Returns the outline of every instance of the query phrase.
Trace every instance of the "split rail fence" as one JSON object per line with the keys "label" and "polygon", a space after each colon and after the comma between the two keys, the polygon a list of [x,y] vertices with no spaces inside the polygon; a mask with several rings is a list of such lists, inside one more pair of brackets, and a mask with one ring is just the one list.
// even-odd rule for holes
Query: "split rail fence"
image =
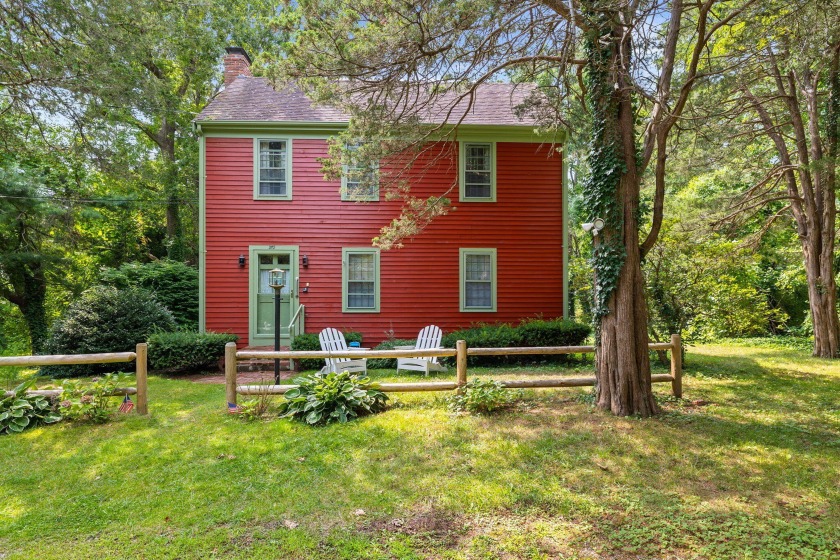
{"label": "split rail fence", "polygon": [[[406,383],[378,383],[378,388],[385,392],[409,392],[461,390],[467,383],[467,356],[553,355],[595,353],[595,346],[484,348],[467,348],[466,341],[458,340],[454,349],[402,350],[374,350],[341,352],[319,351],[236,351],[236,343],[227,343],[225,351],[226,396],[228,403],[236,405],[238,395],[280,395],[297,386],[293,384],[267,385],[237,385],[237,361],[242,360],[263,359],[385,358],[422,357],[456,357],[456,381],[429,381]],[[671,382],[673,396],[682,397],[682,351],[680,335],[672,335],[670,342],[648,344],[651,351],[670,351],[671,374],[651,374],[652,383]],[[597,380],[593,377],[562,377],[542,379],[512,380],[499,380],[505,388],[545,388],[594,386]]]}
{"label": "split rail fence", "polygon": [[[116,388],[109,396],[126,395],[136,395],[136,410],[139,415],[148,415],[148,399],[147,382],[148,370],[147,359],[148,347],[146,343],[141,343],[136,346],[136,352],[129,352],[65,355],[47,355],[0,357],[0,366],[37,366],[118,363],[135,361],[136,381],[136,387]],[[26,393],[30,395],[39,395],[51,397],[60,397],[63,391],[62,389],[49,389],[47,390],[31,390]],[[14,392],[3,392],[7,396],[12,396]]]}

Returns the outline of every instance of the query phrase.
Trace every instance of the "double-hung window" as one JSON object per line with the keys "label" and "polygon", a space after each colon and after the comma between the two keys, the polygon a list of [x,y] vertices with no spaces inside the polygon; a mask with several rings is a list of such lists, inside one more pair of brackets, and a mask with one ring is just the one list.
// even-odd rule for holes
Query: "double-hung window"
{"label": "double-hung window", "polygon": [[379,172],[378,165],[374,163],[366,163],[355,161],[356,152],[359,148],[358,143],[347,147],[352,161],[343,167],[341,193],[341,199],[347,201],[379,201]]}
{"label": "double-hung window", "polygon": [[379,312],[379,250],[370,248],[344,248],[342,252],[343,269],[342,312]]}
{"label": "double-hung window", "polygon": [[254,182],[254,199],[274,199],[287,200],[291,199],[291,143],[290,139],[256,138],[254,146],[255,159]]}
{"label": "double-hung window", "polygon": [[459,152],[460,156],[459,169],[460,202],[494,202],[496,198],[496,143],[461,142]]}
{"label": "double-hung window", "polygon": [[478,249],[460,249],[460,311],[465,312],[495,312],[497,308],[496,301],[496,249],[476,248]]}

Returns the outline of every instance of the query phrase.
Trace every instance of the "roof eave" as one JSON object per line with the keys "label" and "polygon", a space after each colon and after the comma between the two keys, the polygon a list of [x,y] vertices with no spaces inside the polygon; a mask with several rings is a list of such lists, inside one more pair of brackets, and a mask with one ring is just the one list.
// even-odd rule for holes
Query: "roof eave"
{"label": "roof eave", "polygon": [[[541,131],[529,124],[512,125],[508,124],[455,124],[431,125],[426,126],[438,128],[434,137],[439,139],[469,141],[474,139],[507,141],[563,143],[567,136],[564,130],[548,131]],[[206,119],[197,119],[193,122],[199,134],[210,133],[283,133],[292,134],[297,131],[302,133],[332,135],[339,133],[347,127],[347,122],[299,121],[253,121],[221,120],[210,118]]]}

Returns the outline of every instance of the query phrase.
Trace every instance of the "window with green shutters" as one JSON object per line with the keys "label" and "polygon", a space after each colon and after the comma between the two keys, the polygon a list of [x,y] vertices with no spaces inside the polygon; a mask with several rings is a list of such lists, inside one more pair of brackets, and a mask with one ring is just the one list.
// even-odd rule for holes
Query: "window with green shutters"
{"label": "window with green shutters", "polygon": [[461,311],[496,311],[496,249],[460,249],[460,272],[461,284],[460,303]]}
{"label": "window with green shutters", "polygon": [[365,249],[343,249],[343,303],[342,307],[344,312],[379,312],[379,251],[375,249],[363,248]]}

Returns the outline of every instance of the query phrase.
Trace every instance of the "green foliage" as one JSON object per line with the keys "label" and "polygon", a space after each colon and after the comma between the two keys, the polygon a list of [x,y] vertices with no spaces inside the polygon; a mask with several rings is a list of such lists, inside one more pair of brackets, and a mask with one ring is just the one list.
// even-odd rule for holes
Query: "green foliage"
{"label": "green foliage", "polygon": [[179,331],[172,332],[160,332],[151,334],[148,339],[148,353],[149,367],[154,370],[169,369],[176,369],[196,371],[215,365],[224,354],[225,344],[239,340],[237,335],[226,333]]}
{"label": "green foliage", "polygon": [[[602,37],[611,35],[611,22],[607,11],[598,11],[589,3],[584,10],[597,14],[591,23],[597,23],[585,32],[584,48],[588,62],[584,69],[584,76],[586,84],[586,100],[591,116],[590,142],[587,157],[589,172],[583,189],[585,206],[589,213],[587,220],[602,218],[608,227],[593,246],[592,264],[595,274],[593,317],[595,324],[599,329],[601,319],[609,313],[608,303],[617,286],[619,277],[626,258],[626,251],[623,240],[624,216],[618,195],[621,178],[628,170],[622,156],[618,120],[620,97],[613,92],[613,87],[616,82],[615,69],[613,65],[614,49],[620,48],[616,41],[604,41]],[[596,345],[599,341],[599,332],[596,332]]]}
{"label": "green foliage", "polygon": [[[375,347],[374,350],[392,350],[399,346],[414,346],[416,343],[416,339],[390,339],[384,341]],[[393,358],[369,358],[367,362],[368,369],[395,369],[397,365],[397,360]]]}
{"label": "green foliage", "polygon": [[172,314],[179,327],[191,329],[197,328],[199,307],[198,296],[198,272],[196,268],[182,262],[164,259],[145,263],[126,263],[117,268],[104,268],[100,276],[101,283],[122,289],[133,287],[142,288],[152,293]]}
{"label": "green foliage", "polygon": [[286,400],[282,407],[283,412],[282,416],[297,419],[311,425],[322,425],[336,422],[345,423],[353,418],[384,411],[388,398],[386,394],[378,390],[368,377],[351,374],[345,371],[340,373],[331,372],[325,375],[308,375],[295,378],[294,383],[300,386],[286,392],[284,396]]}
{"label": "green foliage", "polygon": [[112,395],[115,389],[125,387],[127,376],[122,373],[108,373],[99,378],[94,378],[89,384],[79,380],[65,380],[62,385],[63,391],[59,408],[63,416],[73,421],[101,424],[110,420],[119,401],[125,397]]}
{"label": "green foliage", "polygon": [[27,395],[26,391],[33,385],[33,380],[19,385],[13,391],[13,395],[7,397],[0,394],[0,411],[0,434],[8,434],[19,433],[26,429],[35,427],[39,425],[55,423],[61,420],[62,416],[54,411],[54,407],[47,397],[41,396]]}
{"label": "green foliage", "polygon": [[[72,354],[134,351],[137,343],[145,342],[153,332],[171,330],[175,327],[173,315],[147,291],[137,288],[119,290],[113,287],[101,287],[85,291],[53,325],[46,348],[49,354]],[[72,377],[106,372],[114,369],[114,364],[92,364],[71,366],[47,366],[41,369],[42,374],[57,377]]]}
{"label": "green foliage", "polygon": [[522,394],[522,390],[515,390],[505,389],[501,382],[490,379],[472,379],[467,384],[462,393],[453,395],[446,399],[448,407],[455,412],[469,412],[475,414],[488,414],[511,406]]}
{"label": "green foliage", "polygon": [[[293,338],[290,347],[291,350],[300,351],[320,351],[321,348],[318,334],[311,333],[299,335]],[[302,360],[295,360],[299,370],[303,371],[308,370],[320,370],[325,364],[324,360],[314,359],[304,359]],[[362,334],[355,331],[345,331],[343,334],[348,345],[352,342],[362,342]]]}
{"label": "green foliage", "polygon": [[[527,347],[532,346],[573,346],[582,344],[591,333],[591,327],[580,323],[559,319],[546,320],[540,319],[526,319],[516,327],[506,324],[486,324],[462,330],[450,332],[443,337],[442,346],[453,349],[457,340],[465,340],[468,347],[477,348]],[[468,365],[479,366],[530,364],[545,361],[565,361],[567,356],[555,356],[524,355],[520,356],[469,356]]]}
{"label": "green foliage", "polygon": [[239,403],[239,418],[248,421],[253,421],[260,420],[268,416],[272,407],[271,396],[266,392],[261,392],[256,398],[248,399]]}

